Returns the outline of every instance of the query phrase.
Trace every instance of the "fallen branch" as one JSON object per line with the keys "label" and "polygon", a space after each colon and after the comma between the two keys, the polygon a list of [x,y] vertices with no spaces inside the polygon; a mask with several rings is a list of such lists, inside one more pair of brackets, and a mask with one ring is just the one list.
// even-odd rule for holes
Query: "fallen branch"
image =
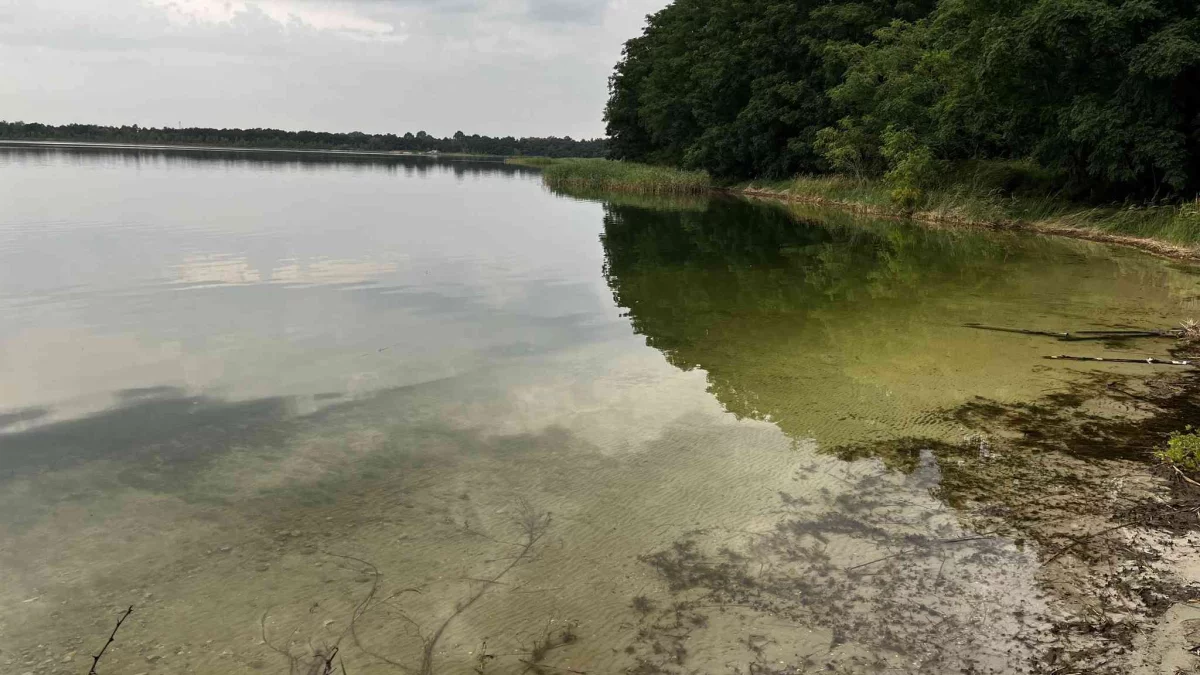
{"label": "fallen branch", "polygon": [[1121,363],[1160,365],[1187,366],[1195,365],[1190,361],[1186,360],[1166,360],[1149,357],[1145,359],[1133,359],[1106,357],[1096,357],[1065,355],[1044,356],[1044,358],[1052,360],[1064,360],[1094,362]]}
{"label": "fallen branch", "polygon": [[1052,337],[1062,341],[1092,341],[1143,338],[1169,338],[1176,339],[1182,337],[1183,333],[1179,330],[1087,330],[1058,332],[991,326],[975,323],[966,323],[964,327],[982,330],[1048,337]]}
{"label": "fallen branch", "polygon": [[[324,668],[321,675],[333,675],[333,668],[332,663],[339,650],[339,646],[334,646],[325,660],[324,658]],[[345,672],[344,663],[341,663],[343,673]]]}
{"label": "fallen branch", "polygon": [[[927,547],[914,547],[916,548],[907,549],[879,558],[863,563],[845,568],[845,571],[850,571],[905,555],[925,548]],[[994,538],[995,532],[978,535],[930,542],[928,546],[967,542]]]}
{"label": "fallen branch", "polygon": [[1183,471],[1173,464],[1170,464],[1171,468],[1173,469],[1180,479],[1196,487],[1200,487],[1200,483],[1192,479],[1185,475]]}
{"label": "fallen branch", "polygon": [[1072,538],[1072,543],[1063,547],[1042,563],[1042,565],[1047,565],[1062,555],[1076,546],[1086,542],[1095,537],[1104,534],[1127,527],[1136,523],[1132,521],[1116,525],[1112,527],[1089,534],[1084,537],[1078,539]]}
{"label": "fallen branch", "polygon": [[552,666],[541,663],[536,663],[523,659],[518,659],[518,661],[535,670],[545,668],[582,675],[586,675],[587,671],[578,670],[567,667],[562,667]]}
{"label": "fallen branch", "polygon": [[[538,513],[524,499],[520,503],[521,514],[517,522],[524,536],[522,542],[502,542],[485,536],[489,540],[520,548],[514,555],[494,559],[486,562],[507,561],[503,568],[487,577],[462,577],[479,585],[471,594],[455,603],[453,609],[431,634],[426,634],[419,623],[402,611],[398,611],[398,616],[414,630],[422,645],[419,665],[402,663],[365,647],[361,642],[357,633],[356,622],[374,608],[406,592],[421,593],[417,588],[402,589],[381,601],[376,600],[374,587],[368,596],[356,609],[351,618],[349,629],[355,644],[367,654],[404,672],[414,675],[433,675],[435,658],[441,639],[454,621],[497,586],[510,585],[502,580],[520,564],[533,558],[535,548],[548,531],[551,521],[550,513]],[[337,556],[364,563],[372,567],[378,577],[378,571],[370,562],[347,556]]]}
{"label": "fallen branch", "polygon": [[114,642],[116,633],[124,622],[133,611],[133,606],[131,605],[118,620],[110,636],[98,654],[93,656],[93,663],[87,675],[97,675],[96,668],[100,660],[109,646]]}
{"label": "fallen branch", "polygon": [[1053,337],[1061,339],[1069,337],[1070,333],[1066,332],[1062,332],[1042,331],[1025,329],[1001,327],[989,326],[976,323],[965,323],[964,327],[982,330],[1040,336]]}
{"label": "fallen branch", "polygon": [[452,622],[484,596],[492,586],[496,584],[520,563],[529,558],[534,548],[546,533],[550,523],[550,514],[538,514],[526,503],[522,503],[523,513],[519,522],[524,532],[525,538],[517,555],[511,557],[511,562],[500,571],[482,583],[480,589],[464,600],[456,603],[454,611],[446,617],[433,634],[425,642],[422,657],[421,665],[418,671],[421,675],[432,675],[435,651],[442,636]]}

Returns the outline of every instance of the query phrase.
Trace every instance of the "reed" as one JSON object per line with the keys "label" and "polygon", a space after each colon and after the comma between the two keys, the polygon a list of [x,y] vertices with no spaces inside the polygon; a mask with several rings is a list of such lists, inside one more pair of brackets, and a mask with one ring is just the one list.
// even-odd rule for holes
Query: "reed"
{"label": "reed", "polygon": [[596,159],[568,159],[552,160],[545,158],[511,158],[510,163],[543,168],[543,181],[552,189],[582,191],[608,191],[652,195],[675,195],[704,193],[711,189],[712,182],[707,172],[687,171],[665,167],[619,161]]}
{"label": "reed", "polygon": [[538,168],[542,168],[565,160],[548,157],[536,156],[518,156],[516,157],[510,157],[505,159],[505,164]]}
{"label": "reed", "polygon": [[1038,229],[1063,234],[1068,230],[1090,231],[1098,234],[1151,240],[1185,246],[1200,244],[1200,199],[1181,203],[1088,205],[1068,200],[1052,191],[1041,192],[1030,190],[1015,194],[963,175],[950,175],[942,184],[927,188],[915,208],[906,209],[893,202],[890,186],[881,181],[863,180],[841,175],[805,175],[782,181],[749,183],[736,186],[735,191],[790,200],[837,206],[853,211],[893,216],[908,216],[924,221]]}

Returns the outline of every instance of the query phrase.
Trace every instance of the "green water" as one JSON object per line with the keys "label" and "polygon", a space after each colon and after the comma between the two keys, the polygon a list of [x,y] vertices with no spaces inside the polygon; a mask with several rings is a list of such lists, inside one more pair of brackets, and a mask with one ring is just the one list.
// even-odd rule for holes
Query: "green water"
{"label": "green water", "polygon": [[[1036,548],[1010,537],[979,538],[968,508],[942,491],[945,455],[918,449],[903,470],[861,451],[849,462],[844,449],[905,439],[957,444],[977,433],[944,412],[979,398],[1015,404],[1067,389],[1099,369],[1121,375],[1146,366],[1068,365],[1042,360],[1052,353],[1164,356],[1169,342],[1071,343],[963,327],[970,322],[1044,330],[1169,326],[1196,313],[1200,281],[1195,271],[1124,249],[1023,235],[936,230],[726,199],[654,200],[555,196],[531,172],[497,164],[276,155],[0,148],[0,517],[0,671],[83,673],[122,609],[136,607],[102,662],[101,673],[311,672],[334,647],[349,673],[426,672],[557,672],[747,672],[751,663],[832,665],[850,672],[929,672],[929,668],[1021,671],[1057,600],[1040,579]],[[916,542],[960,540],[965,545],[883,566],[865,583],[850,570]],[[728,589],[737,567],[756,570],[753,602]]]}

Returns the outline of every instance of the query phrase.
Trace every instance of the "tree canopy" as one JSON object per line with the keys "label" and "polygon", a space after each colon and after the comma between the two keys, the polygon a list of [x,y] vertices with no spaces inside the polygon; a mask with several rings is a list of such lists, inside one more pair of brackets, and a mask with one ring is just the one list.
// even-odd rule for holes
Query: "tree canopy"
{"label": "tree canopy", "polygon": [[702,169],[729,178],[779,177],[799,172],[833,171],[886,177],[900,185],[918,186],[945,169],[946,162],[975,159],[1023,160],[1055,176],[1076,194],[1096,197],[1193,195],[1200,184],[1200,10],[1192,0],[793,0],[679,0],[649,18],[643,35],[629,41],[612,77],[606,115],[612,156]]}
{"label": "tree canopy", "polygon": [[0,139],[39,140],[156,144],[181,144],[249,148],[348,150],[392,152],[396,151],[456,153],[486,155],[517,155],[559,157],[602,157],[606,151],[604,139],[576,140],[569,137],[523,138],[468,135],[459,130],[452,138],[436,138],[423,131],[399,135],[391,134],[339,133],[266,129],[159,128],[132,126],[108,126],[81,124],[57,126],[34,123],[0,121]]}

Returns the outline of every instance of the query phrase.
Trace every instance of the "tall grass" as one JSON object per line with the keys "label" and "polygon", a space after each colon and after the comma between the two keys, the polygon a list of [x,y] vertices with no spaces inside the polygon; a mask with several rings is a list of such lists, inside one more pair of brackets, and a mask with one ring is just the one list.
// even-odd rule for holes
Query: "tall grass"
{"label": "tall grass", "polygon": [[920,202],[913,211],[902,208],[893,201],[890,186],[878,180],[862,180],[842,175],[808,175],[782,181],[750,183],[738,187],[749,192],[765,192],[788,198],[838,205],[885,215],[911,216],[921,220],[946,221],[990,225],[1012,225],[1057,230],[1072,228],[1119,236],[1143,238],[1184,245],[1200,244],[1200,200],[1171,204],[1118,204],[1094,206],[1071,201],[1039,187],[1012,192],[996,185],[981,172],[972,174],[953,173],[939,184],[926,189]]}
{"label": "tall grass", "polygon": [[705,211],[709,206],[713,196],[704,192],[696,193],[683,193],[655,194],[614,190],[598,190],[559,186],[550,188],[554,194],[584,201],[599,201],[618,206],[627,206],[656,211]]}
{"label": "tall grass", "polygon": [[[1054,180],[1043,171],[1023,162],[975,161],[951,167],[935,184],[926,188],[915,208],[903,208],[894,201],[891,187],[882,181],[832,174],[799,176],[786,180],[748,183],[731,186],[731,191],[764,194],[801,201],[839,206],[875,214],[914,217],[919,220],[987,225],[1024,226],[1062,234],[1076,234],[1069,230],[1081,230],[1119,237],[1134,237],[1187,246],[1200,245],[1200,200],[1170,204],[1119,204],[1100,206],[1084,205],[1061,196],[1054,186]],[[540,168],[547,186],[565,193],[596,197],[605,193],[639,195],[701,195],[715,186],[707,173],[602,159],[557,159],[541,157],[513,157],[507,163]]]}
{"label": "tall grass", "polygon": [[536,156],[518,156],[504,159],[506,164],[538,168],[542,168],[566,160],[548,157]]}
{"label": "tall grass", "polygon": [[543,179],[546,185],[554,189],[595,192],[600,191],[624,192],[646,195],[672,195],[705,193],[713,186],[707,173],[627,162],[598,159],[572,159],[550,160],[543,158],[513,158],[510,163],[543,168]]}

